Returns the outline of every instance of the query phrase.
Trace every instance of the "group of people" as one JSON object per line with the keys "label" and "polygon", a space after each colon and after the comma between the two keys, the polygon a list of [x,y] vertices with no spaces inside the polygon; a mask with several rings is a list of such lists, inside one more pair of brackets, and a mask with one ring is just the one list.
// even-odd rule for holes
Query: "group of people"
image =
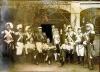
{"label": "group of people", "polygon": [[4,50],[3,55],[6,56],[6,55],[10,57],[13,62],[16,59],[20,59],[24,54],[26,57],[26,59],[31,59],[32,62],[33,60],[35,64],[38,64],[42,62],[42,63],[46,63],[50,64],[55,61],[56,62],[60,62],[62,67],[66,62],[71,63],[76,62],[73,60],[77,59],[76,60],[79,64],[88,65],[89,69],[93,69],[94,62],[93,61],[95,54],[95,52],[93,42],[95,37],[95,33],[93,24],[89,23],[86,24],[86,30],[84,34],[81,29],[81,27],[78,27],[76,31],[74,31],[72,26],[64,24],[62,30],[54,26],[56,25],[52,25],[52,42],[46,35],[46,33],[42,32],[42,27],[37,27],[37,31],[33,31],[32,27],[30,26],[26,26],[25,29],[24,29],[22,24],[18,24],[16,30],[17,28],[17,31],[13,31],[13,24],[11,22],[7,22],[5,25],[5,30],[0,33],[3,34],[4,48]]}

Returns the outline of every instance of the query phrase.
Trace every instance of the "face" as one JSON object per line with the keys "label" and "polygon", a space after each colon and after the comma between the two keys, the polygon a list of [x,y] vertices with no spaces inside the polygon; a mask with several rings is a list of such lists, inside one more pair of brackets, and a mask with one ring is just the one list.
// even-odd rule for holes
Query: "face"
{"label": "face", "polygon": [[46,36],[46,33],[43,33],[44,36]]}
{"label": "face", "polygon": [[91,28],[88,26],[86,26],[86,30],[90,30]]}
{"label": "face", "polygon": [[67,44],[67,39],[65,39],[65,44]]}
{"label": "face", "polygon": [[22,32],[22,28],[19,28],[18,31],[21,32]]}
{"label": "face", "polygon": [[73,40],[70,38],[67,39],[69,43],[70,42]]}
{"label": "face", "polygon": [[60,34],[62,34],[62,28],[60,31]]}
{"label": "face", "polygon": [[42,29],[40,27],[39,32],[42,32]]}
{"label": "face", "polygon": [[31,38],[30,40],[31,44],[33,42],[33,38]]}
{"label": "face", "polygon": [[68,31],[72,31],[72,30],[71,26],[69,29],[68,27]]}
{"label": "face", "polygon": [[56,26],[52,25],[52,29],[56,28],[54,27]]}
{"label": "face", "polygon": [[78,29],[79,34],[81,31],[81,29]]}
{"label": "face", "polygon": [[50,39],[47,39],[47,43],[50,43]]}
{"label": "face", "polygon": [[7,28],[8,30],[11,29],[10,25],[7,25]]}
{"label": "face", "polygon": [[63,28],[66,28],[66,24],[62,25],[65,27]]}

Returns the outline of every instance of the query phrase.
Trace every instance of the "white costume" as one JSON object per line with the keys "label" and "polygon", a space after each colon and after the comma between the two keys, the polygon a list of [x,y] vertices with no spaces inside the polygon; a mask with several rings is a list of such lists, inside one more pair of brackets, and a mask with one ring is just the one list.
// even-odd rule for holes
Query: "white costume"
{"label": "white costume", "polygon": [[74,45],[71,41],[69,46],[67,43],[66,47],[68,51],[73,50],[74,46],[73,48]]}
{"label": "white costume", "polygon": [[24,49],[24,44],[21,42],[17,42],[16,46],[17,52],[16,50],[16,55],[22,55],[23,47]]}
{"label": "white costume", "polygon": [[[21,32],[17,32],[14,34],[18,35],[18,37],[16,45],[16,55],[22,55],[23,47],[24,49],[23,38],[23,33]],[[22,24],[18,24],[20,25],[17,25],[17,26],[18,31],[21,27],[22,29]]]}
{"label": "white costume", "polygon": [[71,42],[70,45],[66,44],[62,44],[61,49],[65,49],[69,51],[73,49],[73,44]]}
{"label": "white costume", "polygon": [[3,34],[4,34],[4,41],[8,44],[14,41],[13,40],[12,34],[14,33],[11,29],[13,28],[13,24],[11,22],[7,22],[5,25],[6,27],[9,26],[11,28],[9,30],[5,30],[0,33]]}
{"label": "white costume", "polygon": [[78,56],[84,56],[84,46],[79,44],[80,45],[76,45],[76,51]]}
{"label": "white costume", "polygon": [[78,33],[76,36],[77,38],[75,42],[76,42],[76,51],[78,56],[84,56],[84,46],[82,41],[83,35],[82,33]]}
{"label": "white costume", "polygon": [[55,29],[53,37],[54,41],[54,43],[55,45],[60,43],[60,38],[59,31],[56,29]]}

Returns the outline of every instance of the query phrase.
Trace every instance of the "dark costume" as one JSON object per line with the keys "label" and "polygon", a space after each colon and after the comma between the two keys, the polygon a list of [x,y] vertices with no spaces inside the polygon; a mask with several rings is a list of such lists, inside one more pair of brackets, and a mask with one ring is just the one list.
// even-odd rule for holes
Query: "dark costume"
{"label": "dark costume", "polygon": [[88,67],[91,69],[93,69],[94,62],[93,61],[95,55],[95,51],[93,43],[95,36],[95,32],[93,31],[89,31],[85,33],[86,38],[86,42],[85,53],[86,60],[88,63]]}
{"label": "dark costume", "polygon": [[42,32],[39,32],[35,34],[36,47],[38,51],[38,54],[36,58],[37,58],[38,63],[41,62],[39,63],[43,62],[43,54],[42,50],[43,46],[43,37]]}
{"label": "dark costume", "polygon": [[66,44],[62,44],[60,51],[60,60],[61,66],[63,66],[65,62],[66,58],[66,53],[67,49],[66,51],[67,47],[66,49]]}

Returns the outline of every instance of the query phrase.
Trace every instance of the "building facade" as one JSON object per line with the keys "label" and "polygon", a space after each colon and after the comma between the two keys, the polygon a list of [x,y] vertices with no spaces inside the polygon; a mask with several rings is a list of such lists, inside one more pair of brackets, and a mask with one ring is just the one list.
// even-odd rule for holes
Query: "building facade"
{"label": "building facade", "polygon": [[[15,25],[19,23],[22,23],[24,25],[30,24],[35,27],[36,26],[40,26],[42,24],[54,24],[59,27],[62,26],[64,25],[62,24],[71,24],[72,26],[75,30],[76,31],[79,26],[83,26],[88,22],[90,22],[94,24],[95,25],[96,35],[97,33],[95,43],[97,52],[97,56],[99,54],[99,50],[98,50],[100,47],[99,48],[100,38],[100,31],[99,33],[100,23],[99,25],[100,21],[99,19],[100,17],[100,1],[45,1],[47,0],[41,1],[27,1],[21,0],[23,1],[16,1],[18,0],[14,1],[13,0],[11,1],[0,1],[1,9],[1,14],[0,21],[1,19],[0,23],[2,24],[4,20],[4,22],[8,21],[12,21]],[[6,15],[6,16],[3,15],[7,14]]]}

